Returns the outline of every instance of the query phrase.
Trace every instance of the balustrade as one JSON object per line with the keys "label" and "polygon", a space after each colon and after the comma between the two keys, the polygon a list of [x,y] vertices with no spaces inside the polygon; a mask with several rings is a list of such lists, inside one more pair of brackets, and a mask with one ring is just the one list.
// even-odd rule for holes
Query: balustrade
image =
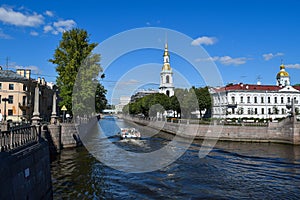
{"label": "balustrade", "polygon": [[20,125],[22,126],[18,126],[10,128],[10,130],[4,131],[0,131],[0,152],[13,150],[14,149],[38,140],[37,128],[33,125]]}

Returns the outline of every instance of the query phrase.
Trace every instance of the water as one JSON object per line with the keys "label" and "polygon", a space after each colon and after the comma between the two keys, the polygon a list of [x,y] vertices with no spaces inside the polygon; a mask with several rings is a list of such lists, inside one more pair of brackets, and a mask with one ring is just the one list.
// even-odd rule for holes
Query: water
{"label": "water", "polygon": [[[195,141],[179,159],[171,164],[156,171],[144,173],[130,173],[122,172],[106,166],[92,156],[84,147],[63,151],[57,160],[51,163],[54,199],[242,199],[300,199],[300,146],[296,146],[279,144],[257,143],[223,142],[218,142],[214,149],[204,159],[199,159],[198,154],[202,141]],[[136,152],[150,152],[158,149],[167,144],[173,136],[162,133],[149,137],[152,133],[147,128],[137,127],[143,130],[141,141],[134,142],[130,141],[121,141],[117,138],[111,137],[110,141],[124,149]],[[109,120],[101,120],[102,129],[110,130],[112,137],[117,131],[116,122]],[[122,121],[117,121],[117,125],[121,127],[128,127],[133,126]],[[95,150],[102,150],[109,147],[94,143]],[[97,130],[92,137],[101,139],[101,135]],[[111,152],[112,158],[115,152]]]}

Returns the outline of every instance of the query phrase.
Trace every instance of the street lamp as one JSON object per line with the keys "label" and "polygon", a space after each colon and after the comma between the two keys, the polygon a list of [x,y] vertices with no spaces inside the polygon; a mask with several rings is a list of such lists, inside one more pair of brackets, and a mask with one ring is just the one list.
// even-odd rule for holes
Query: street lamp
{"label": "street lamp", "polygon": [[4,121],[6,121],[6,102],[10,101],[9,100],[8,98],[2,98],[2,101],[4,101]]}

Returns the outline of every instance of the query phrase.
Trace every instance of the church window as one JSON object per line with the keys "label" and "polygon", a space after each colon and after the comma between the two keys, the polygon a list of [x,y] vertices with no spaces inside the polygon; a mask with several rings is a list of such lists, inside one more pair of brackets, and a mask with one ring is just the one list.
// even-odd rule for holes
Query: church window
{"label": "church window", "polygon": [[168,96],[170,96],[170,91],[168,89],[166,92],[167,97]]}
{"label": "church window", "polygon": [[170,82],[170,78],[167,74],[166,79],[166,83],[169,83]]}

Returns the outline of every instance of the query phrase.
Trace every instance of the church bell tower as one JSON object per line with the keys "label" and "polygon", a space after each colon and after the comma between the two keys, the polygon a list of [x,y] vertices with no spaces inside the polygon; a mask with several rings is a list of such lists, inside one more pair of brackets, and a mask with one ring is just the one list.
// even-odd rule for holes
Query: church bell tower
{"label": "church bell tower", "polygon": [[170,58],[168,50],[168,45],[166,42],[163,58],[164,62],[161,73],[160,74],[160,83],[159,92],[162,93],[163,93],[170,97],[174,95],[173,77],[173,74],[172,69],[170,65]]}

